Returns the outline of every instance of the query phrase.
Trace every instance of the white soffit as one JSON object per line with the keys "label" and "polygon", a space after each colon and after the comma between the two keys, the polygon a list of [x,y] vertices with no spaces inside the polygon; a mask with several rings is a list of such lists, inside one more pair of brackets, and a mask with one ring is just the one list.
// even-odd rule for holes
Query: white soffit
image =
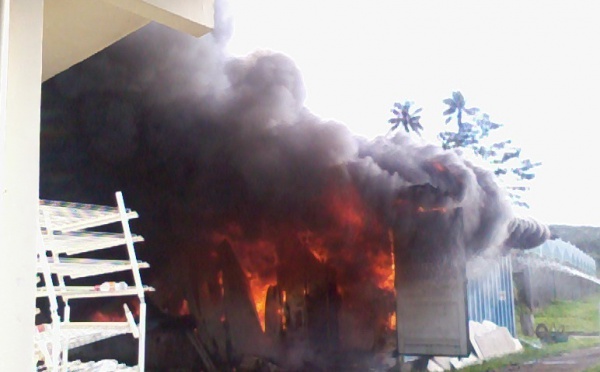
{"label": "white soffit", "polygon": [[214,0],[104,0],[116,6],[180,31],[194,36],[199,37],[211,31],[214,26]]}
{"label": "white soffit", "polygon": [[42,81],[46,80],[78,63],[149,23],[155,21],[175,29],[198,37],[210,32],[214,24],[214,0],[98,0],[92,1],[70,0],[46,0],[44,6],[43,62]]}

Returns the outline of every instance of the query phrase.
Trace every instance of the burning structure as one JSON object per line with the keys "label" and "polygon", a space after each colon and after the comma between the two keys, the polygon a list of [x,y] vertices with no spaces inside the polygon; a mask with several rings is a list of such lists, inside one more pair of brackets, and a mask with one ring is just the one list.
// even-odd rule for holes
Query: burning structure
{"label": "burning structure", "polygon": [[[439,147],[414,141],[402,133],[369,141],[354,137],[342,124],[318,118],[303,106],[304,90],[298,70],[287,56],[263,51],[239,60],[224,53],[228,32],[227,20],[221,18],[213,34],[196,41],[153,24],[43,84],[41,196],[47,198],[101,203],[115,189],[122,189],[143,218],[144,224],[136,227],[149,242],[141,255],[154,269],[147,280],[158,290],[152,300],[168,316],[192,316],[201,365],[204,370],[226,370],[244,367],[248,356],[258,356],[290,369],[315,370],[339,366],[336,356],[345,352],[372,352],[383,348],[394,327],[398,284],[431,273],[437,282],[445,279],[430,271],[442,263],[509,248],[535,246],[547,238],[547,229],[532,222],[527,228],[512,216],[510,205],[490,173]],[[429,262],[430,270],[413,274],[408,263]]]}

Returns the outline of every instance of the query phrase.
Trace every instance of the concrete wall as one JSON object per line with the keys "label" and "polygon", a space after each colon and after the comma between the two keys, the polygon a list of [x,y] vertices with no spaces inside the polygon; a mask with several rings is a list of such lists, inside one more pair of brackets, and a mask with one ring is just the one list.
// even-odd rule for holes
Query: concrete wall
{"label": "concrete wall", "polygon": [[555,300],[572,301],[579,300],[596,293],[600,293],[600,280],[596,277],[581,272],[565,264],[561,264],[551,259],[541,257],[536,254],[520,254],[513,255],[514,271],[513,279],[518,292],[518,301],[533,310],[546,306]]}
{"label": "concrete wall", "polygon": [[0,309],[0,371],[24,371],[33,369],[33,332],[35,312],[35,246],[38,229],[36,223],[38,216],[40,108],[42,57],[43,0],[2,0],[2,22],[0,71],[3,71],[0,89],[2,93],[0,128],[2,135],[0,145],[0,295],[2,302]]}
{"label": "concrete wall", "polygon": [[599,285],[583,278],[552,270],[543,268],[528,268],[529,272],[530,299],[533,309],[543,307],[555,300],[578,300],[600,291]]}

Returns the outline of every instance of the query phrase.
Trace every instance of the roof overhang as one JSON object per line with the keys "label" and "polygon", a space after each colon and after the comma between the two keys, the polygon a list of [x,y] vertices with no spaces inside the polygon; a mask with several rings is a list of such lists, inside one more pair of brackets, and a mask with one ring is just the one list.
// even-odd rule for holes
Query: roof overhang
{"label": "roof overhang", "polygon": [[46,80],[78,63],[149,23],[154,21],[194,36],[199,37],[211,31],[214,25],[214,0],[100,0],[92,1],[70,0],[46,0],[44,6],[43,51],[42,81]]}

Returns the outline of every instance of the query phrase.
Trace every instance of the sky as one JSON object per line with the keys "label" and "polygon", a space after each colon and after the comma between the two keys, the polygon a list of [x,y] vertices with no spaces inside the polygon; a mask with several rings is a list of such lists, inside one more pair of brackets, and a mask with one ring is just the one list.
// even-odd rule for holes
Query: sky
{"label": "sky", "polygon": [[521,212],[549,224],[560,224],[600,226],[600,202],[598,164],[600,124],[597,106],[600,99],[600,6],[591,1],[375,1],[301,0],[228,0],[235,30],[227,48],[232,55],[241,56],[260,50],[272,50],[286,54],[294,60],[302,74],[306,88],[306,106],[317,115],[344,123],[356,134],[369,138],[385,134],[389,128],[390,110],[394,102],[412,101],[423,110],[421,122],[425,128],[423,137],[432,142],[443,128],[443,100],[457,90],[464,94],[468,106],[476,106],[490,115],[492,121],[504,124],[498,139],[510,139],[523,150],[522,157],[542,162],[526,196],[531,209]]}

